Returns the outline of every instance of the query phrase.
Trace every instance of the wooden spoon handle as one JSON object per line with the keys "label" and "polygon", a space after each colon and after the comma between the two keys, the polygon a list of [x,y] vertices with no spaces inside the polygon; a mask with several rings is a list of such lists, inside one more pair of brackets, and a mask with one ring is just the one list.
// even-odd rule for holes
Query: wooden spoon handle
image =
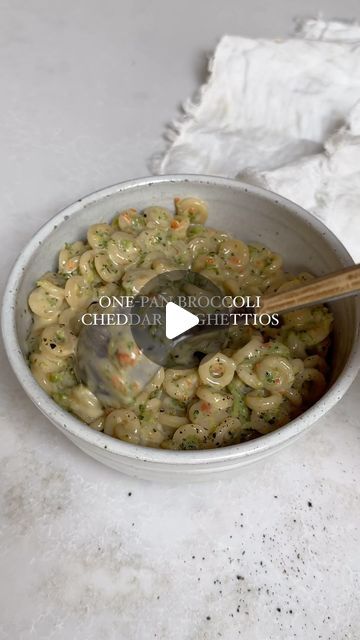
{"label": "wooden spoon handle", "polygon": [[330,274],[325,276],[314,279],[305,284],[291,290],[264,297],[260,308],[260,313],[272,313],[288,311],[336,299],[342,298],[360,291],[360,265],[355,265]]}

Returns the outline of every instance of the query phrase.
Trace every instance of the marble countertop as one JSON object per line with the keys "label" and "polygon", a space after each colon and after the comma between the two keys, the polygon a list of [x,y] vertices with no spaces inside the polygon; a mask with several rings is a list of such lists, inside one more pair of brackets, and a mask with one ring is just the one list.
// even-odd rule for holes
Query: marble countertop
{"label": "marble countertop", "polygon": [[[108,640],[236,640],[288,640],[295,639],[358,640],[360,633],[359,485],[360,481],[359,377],[345,397],[304,439],[228,481],[180,486],[157,485],[124,477],[86,457],[61,435],[26,398],[11,371],[1,345],[0,584],[0,639],[23,640]],[[88,192],[123,179],[148,174],[147,159],[162,146],[161,136],[166,122],[173,118],[180,100],[192,93],[205,76],[206,56],[223,32],[270,36],[286,34],[297,7],[291,2],[276,0],[270,5],[263,0],[227,1],[220,7],[216,0],[183,1],[177,4],[163,1],[69,0],[14,0],[3,4],[0,32],[2,57],[1,84],[3,97],[0,136],[2,250],[0,254],[0,282],[2,288],[11,264],[34,231],[60,208]],[[354,17],[358,8],[357,0],[332,0],[319,6],[330,16]],[[302,15],[314,13],[313,1],[302,0]]]}

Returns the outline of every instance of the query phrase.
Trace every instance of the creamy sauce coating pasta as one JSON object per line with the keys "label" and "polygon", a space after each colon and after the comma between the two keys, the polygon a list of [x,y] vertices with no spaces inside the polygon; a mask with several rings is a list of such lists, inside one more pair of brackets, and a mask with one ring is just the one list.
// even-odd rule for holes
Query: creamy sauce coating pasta
{"label": "creamy sauce coating pasta", "polygon": [[150,206],[141,212],[131,209],[119,212],[110,224],[101,222],[90,226],[86,239],[67,243],[59,253],[57,272],[44,273],[27,299],[34,319],[29,339],[29,365],[38,383],[57,403],[96,430],[130,443],[169,449],[191,449],[214,448],[240,443],[280,428],[316,402],[326,390],[332,315],[325,305],[285,313],[279,327],[234,326],[229,330],[227,343],[221,351],[205,356],[197,368],[185,370],[161,369],[144,389],[126,388],[125,370],[132,367],[141,354],[133,341],[128,340],[112,346],[111,361],[111,384],[131,399],[131,407],[104,407],[94,393],[77,379],[74,365],[81,315],[103,295],[135,295],[157,274],[180,269],[192,269],[214,282],[225,295],[257,296],[293,288],[313,277],[310,273],[291,274],[284,269],[281,256],[257,243],[247,244],[226,233],[206,226],[207,205],[195,197],[175,198],[175,214],[161,206]]}

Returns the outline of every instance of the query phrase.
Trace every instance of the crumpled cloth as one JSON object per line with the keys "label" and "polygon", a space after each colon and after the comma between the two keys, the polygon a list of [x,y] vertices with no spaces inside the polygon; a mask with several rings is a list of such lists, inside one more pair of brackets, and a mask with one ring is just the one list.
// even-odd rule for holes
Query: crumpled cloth
{"label": "crumpled cloth", "polygon": [[309,210],[328,225],[343,242],[356,261],[360,261],[360,24],[312,19],[298,23],[292,38],[271,40],[225,36],[220,40],[209,66],[209,78],[194,101],[185,103],[183,117],[172,125],[168,134],[169,144],[166,152],[152,159],[152,168],[155,173],[192,173],[236,177],[246,182],[263,186],[292,200]]}

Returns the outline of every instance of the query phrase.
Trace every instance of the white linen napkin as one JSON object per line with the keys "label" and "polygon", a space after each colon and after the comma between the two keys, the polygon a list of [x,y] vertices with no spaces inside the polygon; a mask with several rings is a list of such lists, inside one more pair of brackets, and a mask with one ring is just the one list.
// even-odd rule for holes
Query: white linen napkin
{"label": "white linen napkin", "polygon": [[319,18],[298,23],[293,36],[288,39],[270,40],[223,36],[209,65],[209,78],[194,102],[186,101],[183,119],[173,124],[168,134],[169,145],[165,153],[153,159],[151,168],[157,173],[199,173],[239,178],[279,193],[303,206],[320,218],[338,235],[355,259],[360,261],[360,24],[337,21],[325,22]]}

